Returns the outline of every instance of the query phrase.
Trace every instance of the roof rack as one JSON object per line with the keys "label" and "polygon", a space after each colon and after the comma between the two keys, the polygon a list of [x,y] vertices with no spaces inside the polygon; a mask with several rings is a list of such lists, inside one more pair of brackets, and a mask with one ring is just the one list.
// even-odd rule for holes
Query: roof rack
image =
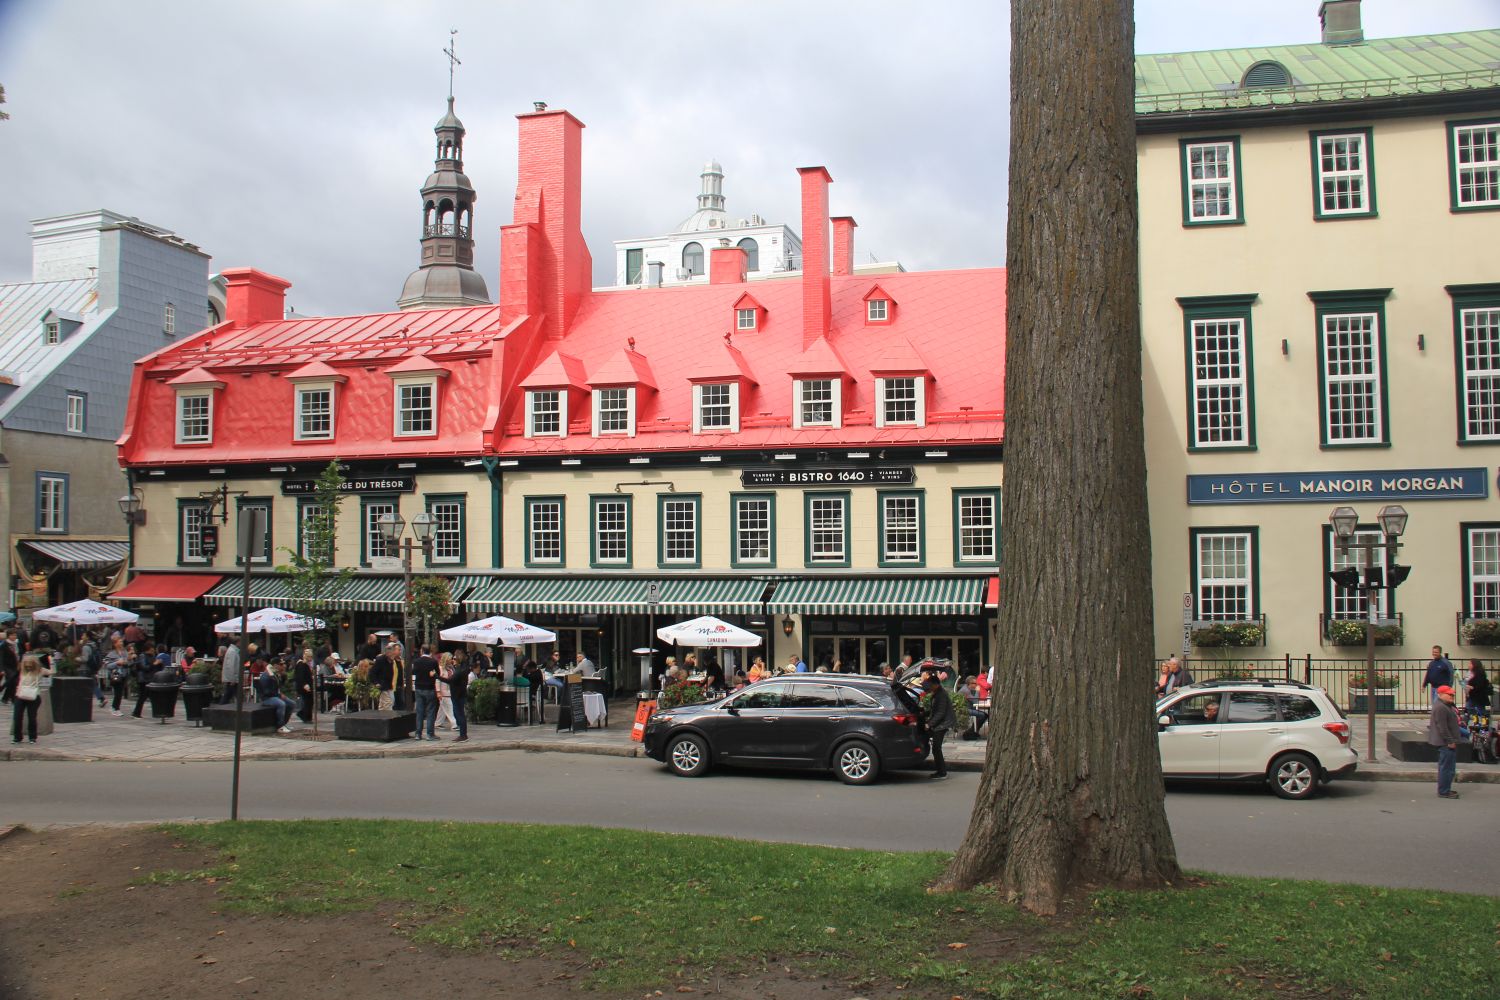
{"label": "roof rack", "polygon": [[1255,677],[1253,678],[1214,678],[1202,681],[1196,681],[1183,687],[1196,687],[1203,688],[1240,685],[1286,686],[1312,690],[1313,686],[1303,682],[1281,677]]}

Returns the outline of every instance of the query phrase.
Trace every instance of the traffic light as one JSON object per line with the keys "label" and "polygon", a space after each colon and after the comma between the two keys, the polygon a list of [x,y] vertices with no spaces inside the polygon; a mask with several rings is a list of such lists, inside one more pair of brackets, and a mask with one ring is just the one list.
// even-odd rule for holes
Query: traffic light
{"label": "traffic light", "polygon": [[1412,570],[1410,566],[1392,563],[1389,568],[1389,572],[1388,587],[1393,589],[1404,583]]}
{"label": "traffic light", "polygon": [[1359,588],[1360,578],[1359,570],[1354,567],[1348,567],[1344,569],[1329,571],[1327,575],[1335,584],[1344,589],[1353,590]]}

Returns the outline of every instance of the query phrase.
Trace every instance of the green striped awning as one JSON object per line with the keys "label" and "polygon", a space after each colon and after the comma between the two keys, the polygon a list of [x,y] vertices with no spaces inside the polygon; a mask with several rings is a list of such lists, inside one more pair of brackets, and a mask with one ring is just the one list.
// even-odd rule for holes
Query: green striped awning
{"label": "green striped awning", "polygon": [[[335,600],[329,602],[330,609],[366,611],[401,611],[404,601],[405,589],[403,576],[357,576],[352,578]],[[291,596],[286,580],[279,576],[251,576],[251,607],[277,606],[295,610],[292,605],[297,603]],[[226,578],[203,596],[204,604],[222,606],[239,606],[243,595],[243,577],[233,576]],[[486,579],[478,576],[449,576],[450,600],[455,606],[465,595]]]}
{"label": "green striped awning", "polygon": [[[767,581],[751,577],[725,578],[667,578],[654,581],[640,578],[491,578],[465,602],[469,611],[490,614],[632,613],[695,614],[750,613],[760,611]],[[648,587],[654,582],[658,589],[658,602],[652,606],[648,600]]]}
{"label": "green striped awning", "polygon": [[778,581],[769,606],[770,613],[898,615],[982,615],[987,589],[988,577],[965,577],[792,578]]}
{"label": "green striped awning", "polygon": [[[290,601],[286,582],[281,576],[251,576],[250,599],[251,609],[272,606],[284,607]],[[204,603],[211,606],[238,607],[244,596],[244,578],[238,574],[224,578],[201,597]]]}

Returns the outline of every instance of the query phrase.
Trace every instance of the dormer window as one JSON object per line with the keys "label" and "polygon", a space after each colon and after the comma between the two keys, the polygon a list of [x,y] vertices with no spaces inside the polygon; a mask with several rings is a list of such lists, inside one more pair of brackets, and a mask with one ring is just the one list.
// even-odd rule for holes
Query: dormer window
{"label": "dormer window", "polygon": [[394,434],[398,437],[436,436],[437,431],[437,380],[432,376],[402,378],[395,383],[395,409]]}
{"label": "dormer window", "polygon": [[881,298],[867,300],[867,322],[874,323],[883,323],[888,321],[889,311],[889,304],[888,300]]}
{"label": "dormer window", "polygon": [[529,390],[526,395],[526,437],[553,436],[565,436],[567,423],[567,398],[565,393],[559,389]]}
{"label": "dormer window", "polygon": [[176,440],[178,444],[190,444],[211,443],[212,436],[213,394],[209,389],[189,392],[179,392],[177,399],[177,433]]}
{"label": "dormer window", "polygon": [[44,344],[50,346],[60,343],[61,337],[61,323],[57,320],[53,319],[45,322],[43,326],[43,338]]}
{"label": "dormer window", "polygon": [[594,415],[593,413],[594,436],[617,435],[635,436],[635,387],[616,387],[593,390]]}
{"label": "dormer window", "polygon": [[877,378],[877,426],[923,426],[925,422],[925,379],[909,376]]}
{"label": "dormer window", "polygon": [[734,328],[736,332],[747,331],[757,331],[764,328],[766,312],[765,307],[749,293],[744,293],[734,304]]}
{"label": "dormer window", "polygon": [[739,384],[730,382],[699,384],[694,386],[694,433],[733,432],[738,432],[739,418]]}
{"label": "dormer window", "polygon": [[752,308],[740,308],[736,310],[736,329],[740,331],[754,331],[757,327],[757,323],[756,310]]}
{"label": "dormer window", "polygon": [[295,409],[296,431],[295,436],[297,440],[330,440],[334,438],[335,387],[331,383],[312,383],[297,385],[295,390],[296,398]]}
{"label": "dormer window", "polygon": [[793,426],[797,428],[812,427],[822,427],[837,428],[841,426],[841,400],[842,380],[834,378],[797,379],[794,383],[795,404]]}

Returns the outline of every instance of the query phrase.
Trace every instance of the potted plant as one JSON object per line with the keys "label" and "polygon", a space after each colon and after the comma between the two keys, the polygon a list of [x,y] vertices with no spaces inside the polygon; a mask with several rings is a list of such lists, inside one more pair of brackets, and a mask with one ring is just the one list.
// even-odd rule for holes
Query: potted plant
{"label": "potted plant", "polygon": [[[1357,619],[1337,619],[1328,623],[1328,637],[1334,646],[1359,646],[1365,644],[1365,622]],[[1375,645],[1380,646],[1400,645],[1404,638],[1404,634],[1401,624],[1375,624]]]}
{"label": "potted plant", "polygon": [[51,678],[49,698],[53,719],[55,724],[91,722],[94,705],[94,678],[82,674],[82,663],[75,658],[70,645],[60,652],[53,652],[50,663],[55,675]]}
{"label": "potted plant", "polygon": [[1478,646],[1500,646],[1500,620],[1488,619],[1475,619],[1464,622],[1461,632],[1464,644]]}
{"label": "potted plant", "polygon": [[[1401,680],[1395,675],[1382,673],[1377,670],[1374,675],[1375,703],[1376,712],[1391,713],[1395,712],[1396,691]],[[1349,677],[1350,711],[1356,713],[1368,711],[1369,688],[1366,673],[1362,671]]]}
{"label": "potted plant", "polygon": [[1264,640],[1264,628],[1257,622],[1218,622],[1193,630],[1191,634],[1191,639],[1194,645],[1205,648],[1226,647],[1246,647],[1260,645]]}
{"label": "potted plant", "polygon": [[467,711],[472,723],[493,722],[498,718],[499,697],[502,683],[496,678],[483,678],[470,683],[467,692]]}
{"label": "potted plant", "polygon": [[679,681],[674,683],[668,683],[658,698],[657,711],[663,711],[683,705],[703,703],[704,699],[702,685],[685,681]]}

